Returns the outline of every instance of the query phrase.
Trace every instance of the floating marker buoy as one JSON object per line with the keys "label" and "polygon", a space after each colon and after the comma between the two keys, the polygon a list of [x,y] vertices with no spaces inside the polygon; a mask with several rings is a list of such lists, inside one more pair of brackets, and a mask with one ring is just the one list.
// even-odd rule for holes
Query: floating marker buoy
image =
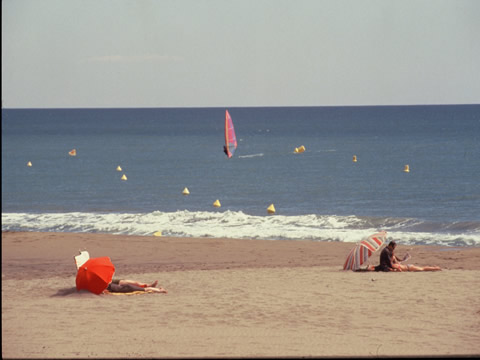
{"label": "floating marker buoy", "polygon": [[221,207],[221,205],[218,199],[213,203],[214,208],[215,207]]}
{"label": "floating marker buoy", "polygon": [[127,179],[126,175],[124,173],[122,177],[121,176],[121,180],[122,180],[126,181]]}
{"label": "floating marker buoy", "polygon": [[118,171],[122,171],[122,168],[119,166],[118,165],[116,170]]}
{"label": "floating marker buoy", "polygon": [[357,162],[357,157],[355,154],[353,157],[353,162]]}
{"label": "floating marker buoy", "polygon": [[294,153],[303,153],[305,151],[305,147],[303,145],[297,148],[295,148]]}
{"label": "floating marker buoy", "polygon": [[69,151],[69,155],[72,156],[76,156],[76,149],[71,149],[73,150]]}
{"label": "floating marker buoy", "polygon": [[30,167],[32,166],[32,163],[29,161],[28,160],[27,166]]}
{"label": "floating marker buoy", "polygon": [[189,195],[190,193],[188,189],[188,188],[185,187],[182,193],[184,195]]}
{"label": "floating marker buoy", "polygon": [[272,204],[267,208],[267,212],[270,214],[274,214],[276,210],[275,209],[274,204]]}
{"label": "floating marker buoy", "polygon": [[409,165],[405,165],[404,170],[402,171],[406,172],[410,172]]}
{"label": "floating marker buoy", "polygon": [[158,231],[153,234],[153,235],[158,237],[162,236],[162,232],[160,231]]}

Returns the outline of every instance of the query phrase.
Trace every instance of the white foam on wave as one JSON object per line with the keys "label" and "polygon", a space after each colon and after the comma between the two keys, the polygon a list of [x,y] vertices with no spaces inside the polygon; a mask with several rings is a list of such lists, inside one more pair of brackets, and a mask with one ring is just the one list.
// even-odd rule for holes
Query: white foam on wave
{"label": "white foam on wave", "polygon": [[456,233],[412,232],[398,225],[401,221],[384,228],[375,228],[366,220],[355,216],[311,215],[285,216],[281,215],[269,216],[255,216],[246,214],[240,211],[209,212],[205,211],[193,212],[185,210],[173,212],[127,213],[88,213],[81,212],[59,213],[2,213],[2,230],[24,231],[84,232],[135,235],[145,235],[149,236],[158,231],[167,236],[230,238],[306,240],[356,242],[380,230],[386,230],[390,239],[405,244],[429,244],[463,246],[468,245],[480,245],[480,232]]}
{"label": "white foam on wave", "polygon": [[243,155],[237,156],[240,158],[248,158],[259,157],[264,156],[264,153],[256,153],[258,154]]}

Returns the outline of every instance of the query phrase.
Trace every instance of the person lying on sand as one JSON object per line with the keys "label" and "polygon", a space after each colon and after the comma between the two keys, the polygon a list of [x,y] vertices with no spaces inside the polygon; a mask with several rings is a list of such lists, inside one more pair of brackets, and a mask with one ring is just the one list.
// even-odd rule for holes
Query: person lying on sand
{"label": "person lying on sand", "polygon": [[416,266],[412,264],[407,264],[405,265],[401,264],[398,258],[394,257],[392,260],[393,264],[392,265],[394,271],[401,271],[399,272],[406,271],[437,271],[441,270],[441,268],[437,266],[428,266],[422,267]]}
{"label": "person lying on sand", "polygon": [[422,267],[416,266],[412,264],[407,264],[403,265],[399,259],[394,255],[392,257],[392,263],[393,271],[401,271],[399,272],[406,271],[440,271],[441,269],[440,267],[436,266],[428,266]]}
{"label": "person lying on sand", "polygon": [[[395,254],[395,249],[398,245],[394,241],[390,241],[387,247],[384,248],[380,254],[380,265],[376,266],[371,265],[367,266],[367,271],[431,271],[436,271],[443,270],[438,266],[424,266],[422,267],[410,264],[408,265],[402,265],[400,260]],[[403,259],[406,260],[407,256]]]}
{"label": "person lying on sand", "polygon": [[113,279],[108,286],[106,290],[110,292],[116,292],[125,293],[137,291],[153,292],[160,293],[168,293],[164,288],[160,287],[157,288],[158,281],[157,280],[150,284],[138,282],[133,280],[123,279]]}
{"label": "person lying on sand", "polygon": [[393,264],[395,270],[396,268],[396,271],[439,271],[442,269],[438,266],[429,266],[421,267],[411,264],[404,265],[400,264]]}
{"label": "person lying on sand", "polygon": [[[393,268],[389,271],[407,272],[407,271],[411,272],[428,271],[441,271],[441,268],[438,266],[429,266],[421,267],[411,264],[406,265],[398,264],[393,264]],[[372,265],[370,265],[365,269],[368,271],[376,271],[375,269],[376,267]]]}
{"label": "person lying on sand", "polygon": [[[370,265],[365,269],[368,271],[397,271],[401,272],[410,271],[438,271],[442,269],[437,266],[428,266],[422,267],[416,266],[412,264],[405,265],[401,264],[401,260],[394,254],[394,252],[396,245],[395,241],[391,241],[388,246],[383,249],[380,256],[380,264],[377,266]],[[406,260],[407,256],[403,259]]]}

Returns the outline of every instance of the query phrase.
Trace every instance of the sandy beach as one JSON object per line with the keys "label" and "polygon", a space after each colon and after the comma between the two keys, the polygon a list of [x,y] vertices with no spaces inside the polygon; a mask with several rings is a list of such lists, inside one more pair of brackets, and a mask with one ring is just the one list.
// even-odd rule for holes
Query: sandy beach
{"label": "sandy beach", "polygon": [[[407,250],[413,257],[407,262],[417,265],[437,265],[443,267],[441,272],[407,273],[383,273],[342,271],[343,263],[353,243],[330,242],[158,237],[63,233],[2,232],[2,358],[114,358],[277,357],[474,356],[480,353],[480,247],[450,248],[435,246],[398,246],[396,252],[402,256]],[[146,281],[158,280],[169,294],[147,294],[128,296],[95,295],[74,289],[76,269],[73,257],[82,249],[87,249],[92,257],[109,256],[116,267],[115,277]],[[369,261],[378,264],[378,252]]]}

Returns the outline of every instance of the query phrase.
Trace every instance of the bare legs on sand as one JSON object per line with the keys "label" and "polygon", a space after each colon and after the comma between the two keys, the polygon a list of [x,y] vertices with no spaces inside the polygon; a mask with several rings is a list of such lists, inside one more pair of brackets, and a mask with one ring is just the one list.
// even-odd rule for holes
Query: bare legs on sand
{"label": "bare legs on sand", "polygon": [[146,292],[151,291],[149,292],[163,293],[167,293],[167,290],[163,289],[165,288],[159,287],[161,288],[153,287],[146,287],[145,290]]}
{"label": "bare legs on sand", "polygon": [[440,267],[436,266],[429,266],[421,267],[410,264],[409,265],[395,264],[392,266],[398,270],[396,271],[410,271],[414,272],[423,271],[440,271],[441,269]]}
{"label": "bare legs on sand", "polygon": [[146,291],[161,293],[168,293],[165,289],[161,287],[157,287],[158,283],[158,281],[157,280],[149,284],[127,279],[123,279],[119,281],[119,285],[125,285],[127,284],[136,286],[144,288],[145,292]]}
{"label": "bare legs on sand", "polygon": [[147,287],[156,287],[158,283],[158,281],[157,280],[150,284],[140,282],[132,280],[124,279],[120,280],[119,281],[119,285],[121,285],[128,284],[146,288]]}
{"label": "bare legs on sand", "polygon": [[[429,266],[421,267],[409,264],[410,265],[394,264],[393,265],[393,269],[395,269],[391,271],[406,272],[411,272],[432,271],[441,271],[441,268],[438,266]],[[375,266],[371,265],[369,265],[366,269],[366,270],[371,271],[375,271]]]}

